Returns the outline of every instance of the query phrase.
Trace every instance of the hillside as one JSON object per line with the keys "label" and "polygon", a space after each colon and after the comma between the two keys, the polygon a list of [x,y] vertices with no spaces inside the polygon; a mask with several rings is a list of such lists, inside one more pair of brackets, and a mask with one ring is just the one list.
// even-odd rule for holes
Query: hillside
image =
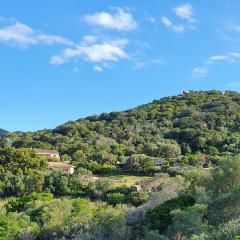
{"label": "hillside", "polygon": [[46,130],[24,133],[20,135],[11,133],[6,136],[1,142],[2,144],[10,140],[12,146],[17,147],[54,148],[59,150],[62,155],[65,155],[65,159],[72,159],[73,161],[88,160],[94,160],[102,163],[106,162],[115,164],[117,160],[122,160],[124,156],[129,156],[133,154],[145,154],[149,156],[170,159],[174,159],[181,155],[186,155],[200,153],[211,155],[237,154],[240,137],[240,94],[236,92],[203,91],[187,93],[154,101],[152,103],[140,106],[133,109],[121,112],[104,113],[98,116],[92,116],[74,121],[68,122],[52,130]]}
{"label": "hillside", "polygon": [[[171,240],[175,239],[218,240],[238,240],[240,236],[240,162],[239,147],[240,93],[209,91],[207,92],[193,92],[186,94],[162,99],[127,111],[93,116],[64,124],[52,130],[24,133],[9,133],[0,139],[0,239],[6,240],[25,239],[46,239],[137,240]],[[49,162],[60,160],[41,155],[30,148],[54,148],[60,150],[62,161],[70,161],[75,165],[74,171],[68,173],[65,168],[49,167]],[[163,160],[163,165],[156,165]]]}
{"label": "hillside", "polygon": [[0,136],[3,136],[9,132],[5,130],[0,128]]}

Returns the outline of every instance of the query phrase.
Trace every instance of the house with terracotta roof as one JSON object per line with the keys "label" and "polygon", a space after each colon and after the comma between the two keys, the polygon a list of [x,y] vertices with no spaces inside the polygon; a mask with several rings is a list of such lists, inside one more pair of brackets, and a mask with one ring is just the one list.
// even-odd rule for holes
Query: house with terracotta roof
{"label": "house with terracotta roof", "polygon": [[34,149],[40,156],[47,157],[51,157],[59,160],[60,158],[59,152],[57,150],[41,149]]}
{"label": "house with terracotta roof", "polygon": [[64,162],[48,162],[48,168],[51,169],[60,170],[68,174],[73,174],[74,172],[74,166],[68,163]]}

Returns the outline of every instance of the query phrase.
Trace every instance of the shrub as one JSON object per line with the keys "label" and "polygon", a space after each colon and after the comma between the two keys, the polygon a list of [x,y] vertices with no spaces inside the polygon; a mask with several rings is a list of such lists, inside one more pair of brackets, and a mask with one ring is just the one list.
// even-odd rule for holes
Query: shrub
{"label": "shrub", "polygon": [[122,204],[125,203],[126,199],[126,196],[122,193],[117,192],[115,193],[108,193],[106,196],[106,200],[110,205],[114,205],[114,206],[118,204]]}
{"label": "shrub", "polygon": [[149,195],[147,193],[143,192],[133,192],[129,194],[128,197],[128,202],[137,207],[141,205],[146,202],[149,198]]}

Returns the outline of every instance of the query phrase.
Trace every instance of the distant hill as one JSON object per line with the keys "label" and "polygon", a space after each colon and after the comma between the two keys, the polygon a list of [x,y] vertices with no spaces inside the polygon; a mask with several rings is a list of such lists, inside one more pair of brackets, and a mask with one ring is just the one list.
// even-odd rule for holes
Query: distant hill
{"label": "distant hill", "polygon": [[120,112],[104,113],[98,116],[92,116],[74,121],[68,122],[52,130],[44,130],[31,133],[24,133],[20,135],[14,134],[7,135],[7,137],[12,139],[13,146],[18,147],[52,148],[57,149],[68,159],[70,157],[74,162],[85,160],[94,160],[99,162],[116,163],[116,161],[132,154],[145,154],[149,156],[169,159],[176,158],[180,155],[199,154],[199,153],[206,154],[213,156],[218,155],[235,154],[239,152],[240,134],[240,93],[228,91],[224,92],[214,91],[202,91],[186,93],[156,100],[151,103],[140,106],[130,110]]}
{"label": "distant hill", "polygon": [[0,128],[0,137],[3,136],[9,132]]}

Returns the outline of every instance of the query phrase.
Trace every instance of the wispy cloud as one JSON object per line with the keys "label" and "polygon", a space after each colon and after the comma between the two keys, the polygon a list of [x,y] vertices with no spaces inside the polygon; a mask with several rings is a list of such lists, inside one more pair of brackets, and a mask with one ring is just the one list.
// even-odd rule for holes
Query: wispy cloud
{"label": "wispy cloud", "polygon": [[93,68],[93,70],[99,72],[103,72],[103,68],[101,66],[97,65],[96,64]]}
{"label": "wispy cloud", "polygon": [[225,61],[230,61],[231,59],[229,56],[225,55],[212,55],[214,56],[210,56],[207,60],[207,63],[213,63]]}
{"label": "wispy cloud", "polygon": [[157,58],[155,59],[143,61],[136,61],[134,65],[133,64],[133,69],[138,70],[150,65],[157,65],[164,64],[165,62],[163,58]]}
{"label": "wispy cloud", "polygon": [[120,8],[116,9],[116,13],[112,14],[108,12],[99,12],[95,13],[92,15],[85,15],[84,18],[85,21],[90,24],[93,25],[105,28],[112,29],[120,31],[128,31],[133,30],[137,28],[137,24],[134,19],[132,14],[130,12]]}
{"label": "wispy cloud", "polygon": [[240,87],[240,81],[236,82],[233,82],[228,84],[229,87]]}
{"label": "wispy cloud", "polygon": [[229,53],[221,55],[215,55],[211,56],[207,59],[206,63],[211,64],[211,63],[224,62],[233,63],[240,60],[240,53],[238,52],[229,52]]}
{"label": "wispy cloud", "polygon": [[174,8],[173,10],[178,17],[185,19],[189,21],[194,21],[194,17],[193,19],[194,14],[193,9],[191,5],[191,4],[186,3],[188,4],[182,4]]}
{"label": "wispy cloud", "polygon": [[146,21],[152,23],[156,23],[157,22],[156,17],[153,16],[148,14],[148,12],[145,12],[145,17]]}
{"label": "wispy cloud", "polygon": [[164,26],[170,29],[175,32],[181,33],[184,32],[185,28],[183,25],[174,25],[170,19],[167,17],[165,16],[164,15],[161,19]]}
{"label": "wispy cloud", "polygon": [[13,24],[0,28],[0,42],[16,46],[23,48],[25,48],[31,45],[41,44],[41,43],[50,45],[55,44],[61,44],[71,46],[73,45],[73,42],[63,37],[54,35],[49,35],[33,29],[27,25],[16,21]]}
{"label": "wispy cloud", "polygon": [[240,52],[229,52],[228,54],[230,55],[228,56],[235,57],[233,58],[238,59],[239,58],[240,60]]}
{"label": "wispy cloud", "polygon": [[121,59],[129,57],[128,56],[124,49],[128,43],[128,39],[116,39],[118,40],[106,41],[91,44],[88,42],[77,44],[72,48],[68,48],[64,49],[61,53],[52,57],[50,62],[53,64],[58,65],[62,64],[69,61],[73,59],[79,58],[85,61],[90,62],[116,62]]}
{"label": "wispy cloud", "polygon": [[240,33],[240,25],[234,25],[234,26],[230,28],[237,33]]}
{"label": "wispy cloud", "polygon": [[193,77],[196,78],[204,77],[208,74],[209,70],[207,68],[201,67],[197,67],[193,69],[192,74]]}
{"label": "wispy cloud", "polygon": [[190,4],[182,4],[172,9],[175,14],[176,15],[171,17],[173,18],[174,17],[181,21],[181,23],[176,23],[176,19],[174,23],[169,17],[163,16],[161,19],[162,22],[164,26],[173,31],[177,33],[182,33],[187,29],[191,29],[191,30],[195,29],[195,26],[192,24],[195,22],[193,8]]}
{"label": "wispy cloud", "polygon": [[192,70],[192,76],[195,77],[204,77],[209,73],[209,69],[210,69],[212,65],[219,63],[226,63],[230,64],[232,63],[236,63],[240,62],[240,52],[229,52],[225,54],[215,55],[209,56],[203,63],[201,67],[197,67]]}
{"label": "wispy cloud", "polygon": [[165,26],[170,28],[170,26],[171,28],[173,24],[170,20],[170,19],[164,16],[164,17],[161,18],[162,22]]}

